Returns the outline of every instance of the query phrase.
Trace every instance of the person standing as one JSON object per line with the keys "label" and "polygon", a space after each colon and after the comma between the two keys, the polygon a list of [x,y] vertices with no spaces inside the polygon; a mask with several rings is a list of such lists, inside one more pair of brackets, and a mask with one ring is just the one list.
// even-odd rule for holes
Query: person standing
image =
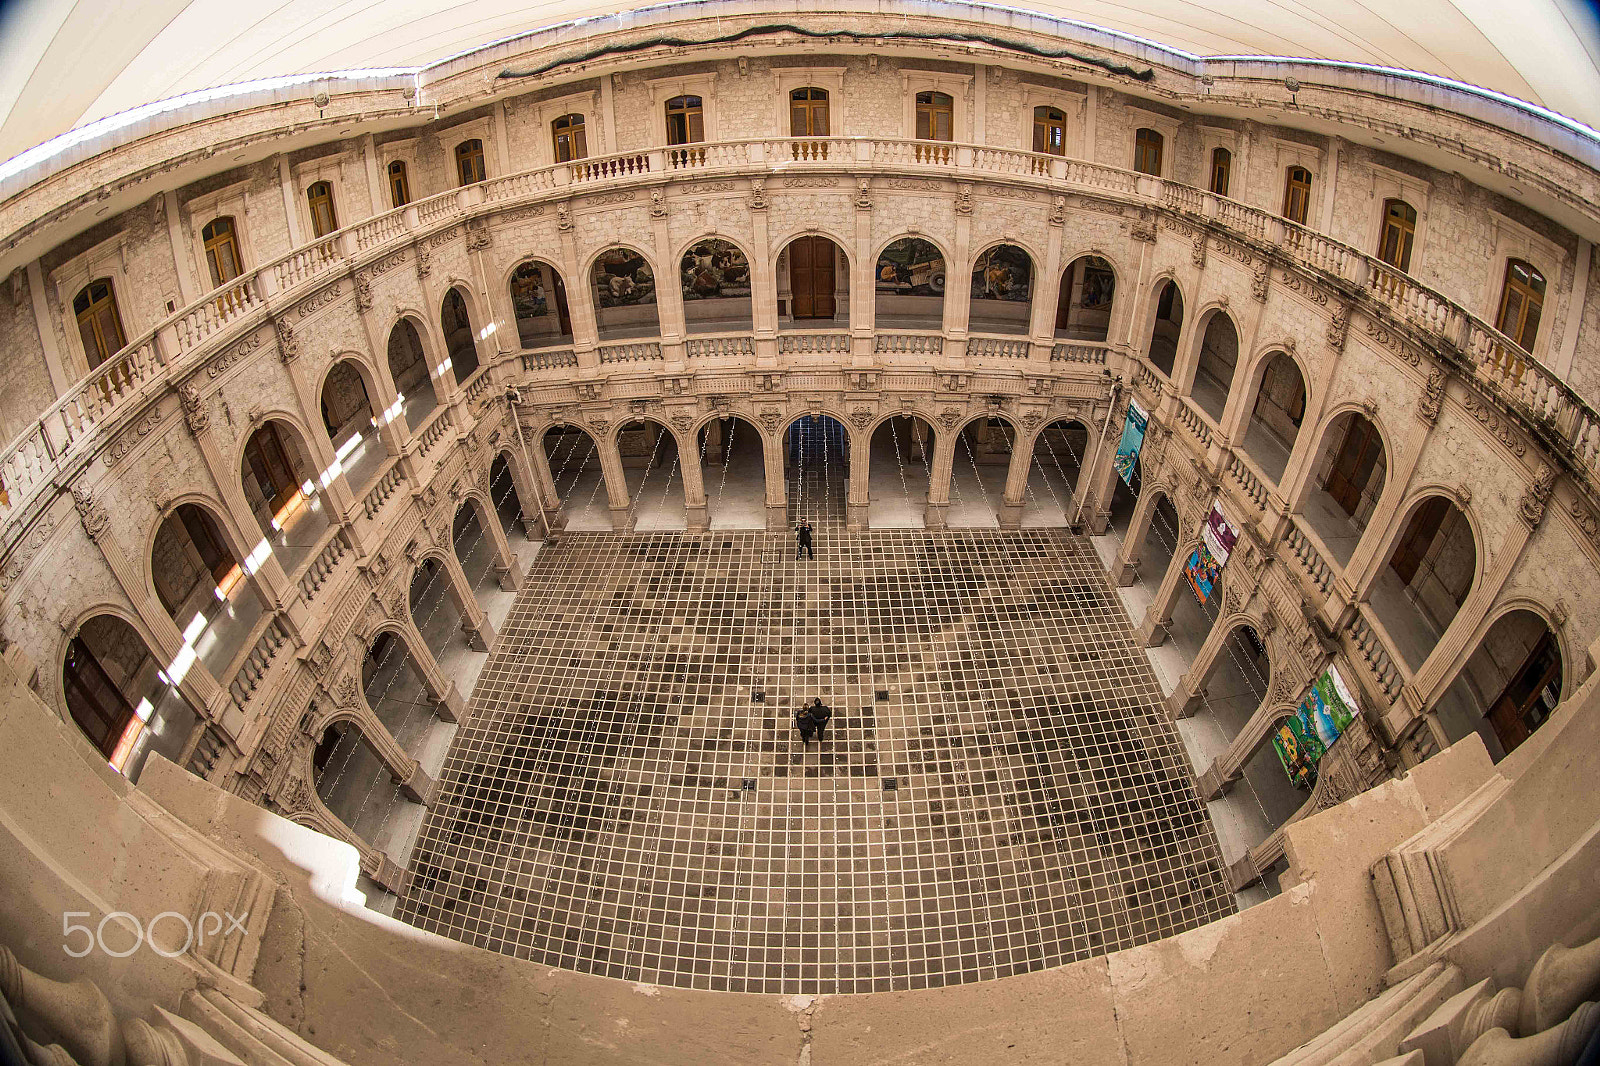
{"label": "person standing", "polygon": [[803,743],[809,743],[814,735],[820,744],[824,739],[825,726],[832,716],[831,709],[818,697],[809,705],[803,707],[796,715],[796,724],[801,734]]}
{"label": "person standing", "polygon": [[803,553],[813,560],[814,556],[812,534],[812,528],[808,520],[802,519],[797,528],[797,549],[796,560],[800,559]]}

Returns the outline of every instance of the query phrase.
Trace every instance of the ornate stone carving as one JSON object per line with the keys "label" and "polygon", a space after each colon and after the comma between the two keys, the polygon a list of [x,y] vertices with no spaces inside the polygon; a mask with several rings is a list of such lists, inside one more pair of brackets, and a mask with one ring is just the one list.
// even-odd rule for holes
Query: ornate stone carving
{"label": "ornate stone carving", "polygon": [[856,426],[858,430],[865,430],[868,425],[873,421],[874,414],[871,410],[864,408],[859,408],[851,412],[849,417],[851,422]]}
{"label": "ornate stone carving", "polygon": [[1278,676],[1274,678],[1272,698],[1274,702],[1282,703],[1292,701],[1300,684],[1287,668],[1278,670]]}
{"label": "ornate stone carving", "polygon": [[1536,529],[1542,520],[1546,507],[1552,493],[1556,476],[1555,470],[1547,465],[1541,467],[1540,472],[1525,491],[1521,499],[1519,509],[1520,516],[1532,528]]}
{"label": "ornate stone carving", "polygon": [[972,184],[964,182],[958,184],[958,193],[955,203],[955,212],[959,215],[970,216],[973,209]]}
{"label": "ornate stone carving", "polygon": [[953,429],[961,421],[963,414],[961,410],[954,408],[948,408],[939,413],[939,421],[948,429]]}
{"label": "ornate stone carving", "polygon": [[186,421],[192,433],[199,435],[209,430],[209,414],[197,387],[191,382],[186,382],[178,388]]}
{"label": "ornate stone carving", "polygon": [[1346,342],[1350,309],[1348,305],[1341,303],[1334,307],[1327,333],[1327,344],[1334,352],[1343,352]]}
{"label": "ornate stone carving", "polygon": [[148,411],[127,430],[119,436],[107,450],[104,456],[104,463],[109,468],[114,466],[136,446],[137,442],[155,429],[162,421],[158,406]]}
{"label": "ornate stone carving", "polygon": [[777,429],[783,418],[783,412],[776,409],[764,409],[759,413],[758,418],[761,423],[765,426],[769,433]]}
{"label": "ornate stone carving", "polygon": [[360,684],[352,673],[345,673],[335,684],[331,695],[336,705],[343,708],[348,708],[357,706],[361,697]]}
{"label": "ornate stone carving", "polygon": [[589,425],[598,433],[604,434],[612,423],[609,419],[602,417],[591,417],[588,421]]}
{"label": "ornate stone carving", "polygon": [[1061,195],[1056,195],[1054,199],[1050,220],[1054,225],[1064,225],[1066,221],[1066,211],[1067,201],[1065,196]]}
{"label": "ornate stone carving", "polygon": [[395,591],[391,597],[388,607],[389,617],[403,621],[407,619],[409,604],[406,590],[401,589]]}
{"label": "ornate stone carving", "polygon": [[1191,258],[1194,266],[1203,268],[1207,261],[1207,236],[1204,230],[1196,230],[1192,243]]}
{"label": "ornate stone carving", "polygon": [[357,274],[355,281],[355,305],[358,313],[365,313],[373,307],[373,294],[370,279],[364,274]]}
{"label": "ornate stone carving", "polygon": [[1252,295],[1258,301],[1263,303],[1267,300],[1270,275],[1267,265],[1263,263],[1254,268],[1252,280]]}
{"label": "ornate stone carving", "polygon": [[755,387],[758,391],[774,392],[779,390],[782,384],[781,377],[776,374],[764,374],[756,376]]}
{"label": "ornate stone carving", "polygon": [[868,194],[870,179],[864,175],[857,179],[858,194],[855,203],[858,210],[871,210],[872,202]]}
{"label": "ornate stone carving", "polygon": [[325,639],[318,641],[307,657],[307,664],[315,675],[319,678],[324,676],[331,662],[333,653],[331,647]]}
{"label": "ornate stone carving", "polygon": [[688,433],[693,426],[695,421],[693,416],[686,414],[680,414],[672,417],[670,421],[677,430],[682,433]]}
{"label": "ornate stone carving", "polygon": [[570,204],[566,203],[557,204],[557,228],[559,232],[571,232],[574,226]]}
{"label": "ornate stone carving", "polygon": [[1419,419],[1429,425],[1435,424],[1440,413],[1445,392],[1445,376],[1442,370],[1436,367],[1431,369],[1422,394],[1417,403],[1416,414]]}
{"label": "ornate stone carving", "polygon": [[1021,424],[1025,431],[1031,433],[1037,429],[1043,421],[1043,416],[1036,412],[1030,412],[1022,417]]}
{"label": "ornate stone carving", "polygon": [[764,194],[766,179],[762,177],[753,177],[751,181],[751,196],[747,204],[751,210],[765,210],[769,205],[768,201]]}
{"label": "ornate stone carving", "polygon": [[1147,243],[1155,243],[1157,236],[1157,228],[1154,219],[1142,217],[1129,222],[1129,234],[1135,240]]}
{"label": "ornate stone carving", "polygon": [[665,219],[667,214],[664,189],[652,189],[650,193],[651,206],[650,217],[654,219]]}
{"label": "ornate stone carving", "polygon": [[1510,419],[1502,419],[1495,413],[1487,402],[1469,393],[1463,402],[1466,409],[1503,445],[1520,457],[1526,454],[1526,446],[1521,435],[1514,430]]}
{"label": "ornate stone carving", "polygon": [[600,398],[603,387],[602,383],[588,382],[575,384],[574,389],[580,400],[593,401]]}
{"label": "ornate stone carving", "polygon": [[1578,498],[1574,496],[1569,506],[1569,514],[1587,539],[1594,550],[1600,553],[1600,518],[1588,510]]}
{"label": "ornate stone carving", "polygon": [[299,356],[298,341],[288,323],[282,320],[276,320],[275,328],[280,359],[285,364],[290,363]]}
{"label": "ornate stone carving", "polygon": [[416,266],[416,272],[419,280],[424,279],[431,274],[431,253],[425,246],[419,245]]}
{"label": "ornate stone carving", "polygon": [[109,516],[104,506],[94,499],[86,487],[76,485],[72,491],[73,502],[81,520],[86,534],[98,544],[109,527]]}
{"label": "ornate stone carving", "polygon": [[491,246],[492,242],[492,237],[487,227],[468,231],[466,238],[466,248],[468,252],[480,251]]}

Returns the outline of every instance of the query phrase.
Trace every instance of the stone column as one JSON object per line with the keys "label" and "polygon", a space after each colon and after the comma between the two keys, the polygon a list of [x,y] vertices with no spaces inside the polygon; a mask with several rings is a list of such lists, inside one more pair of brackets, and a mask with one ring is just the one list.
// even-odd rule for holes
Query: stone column
{"label": "stone column", "polygon": [[849,461],[847,483],[847,530],[861,531],[869,527],[870,490],[870,437],[865,444],[859,438],[864,435],[852,429],[847,424],[845,428],[849,451]]}
{"label": "stone column", "polygon": [[946,281],[944,305],[943,329],[945,333],[944,356],[947,363],[964,364],[970,319],[971,277],[970,247],[971,243],[971,215],[957,212],[956,216],[955,237],[951,260],[946,263]]}
{"label": "stone column", "polygon": [[1059,301],[1062,278],[1062,226],[1050,225],[1045,259],[1041,272],[1034,280],[1030,320],[1030,332],[1034,358],[1047,366],[1054,343],[1055,312]]}
{"label": "stone column", "polygon": [[1097,421],[1092,415],[1089,425],[1088,449],[1092,458],[1091,469],[1079,471],[1072,511],[1093,535],[1104,535],[1110,520],[1110,500],[1115,490],[1115,454],[1120,432],[1120,424],[1115,416],[1118,410],[1126,411],[1125,406],[1112,408],[1109,425],[1102,414]]}
{"label": "stone column", "polygon": [[1025,439],[1023,433],[1008,423],[1008,428],[1011,433],[1011,453],[999,516],[1000,529],[1019,530],[1021,517],[1025,504],[1025,497],[1032,461],[1031,435]]}
{"label": "stone column", "polygon": [[1243,774],[1245,767],[1264,743],[1270,738],[1281,716],[1287,713],[1289,709],[1280,703],[1275,703],[1269,693],[1261,702],[1224,752],[1218,755],[1198,779],[1197,789],[1202,799],[1208,802],[1222,797]]}
{"label": "stone column", "polygon": [[1188,589],[1183,575],[1185,563],[1199,542],[1190,542],[1179,545],[1164,575],[1158,590],[1141,623],[1138,636],[1144,647],[1158,646],[1165,642],[1178,596]]}
{"label": "stone column", "polygon": [[1141,560],[1143,548],[1156,510],[1156,493],[1146,490],[1139,493],[1120,551],[1111,571],[1112,580],[1119,586],[1125,587],[1133,584],[1137,567]]}
{"label": "stone column", "polygon": [[[496,575],[499,586],[503,591],[515,592],[520,588],[524,575],[516,555],[511,551],[496,509],[492,505],[492,496],[489,505],[484,506],[469,503],[474,509],[484,535],[489,539],[492,551],[491,565]],[[508,471],[512,470],[508,463]]]}
{"label": "stone column", "polygon": [[416,666],[426,688],[437,703],[436,708],[442,720],[455,724],[466,719],[465,702],[454,683],[446,678],[407,609],[404,620],[404,635],[408,653]]}
{"label": "stone column", "polygon": [[1209,675],[1231,632],[1231,628],[1224,627],[1219,604],[1219,617],[1212,624],[1210,631],[1189,668],[1177,683],[1166,704],[1169,715],[1174,719],[1191,716],[1197,707]]}
{"label": "stone column", "polygon": [[687,446],[679,434],[671,430],[678,448],[679,464],[682,475],[686,514],[686,527],[688,532],[695,533],[704,532],[708,527],[708,508],[700,454],[694,446],[694,435],[690,435]]}
{"label": "stone column", "polygon": [[875,335],[876,258],[872,231],[872,213],[869,206],[862,210],[859,200],[855,216],[855,261],[850,283],[850,297],[849,320],[852,332],[852,354],[866,357],[853,365],[869,364],[877,358],[874,350]]}
{"label": "stone column", "polygon": [[602,467],[602,472],[607,492],[613,527],[615,531],[622,532],[629,531],[628,515],[631,508],[631,502],[619,449],[615,437],[605,433],[596,443]]}
{"label": "stone column", "polygon": [[1433,425],[1414,418],[1391,468],[1385,471],[1385,482],[1378,501],[1344,571],[1351,602],[1365,599],[1386,560],[1380,553],[1382,548],[1390,542],[1390,532],[1403,518],[1399,508],[1409,494],[1410,485]]}
{"label": "stone column", "polygon": [[784,438],[780,433],[766,432],[762,433],[762,445],[765,471],[766,527],[768,531],[782,531],[788,529],[787,512],[787,489],[784,459]]}
{"label": "stone column", "polygon": [[561,513],[562,501],[557,490],[543,438],[544,434],[540,433],[530,442],[526,440],[527,454],[533,465],[531,484],[527,472],[521,471],[522,477],[518,477],[520,468],[515,458],[509,465],[526,524],[528,514],[526,500],[543,498],[545,510],[552,516],[553,523],[559,528],[564,528],[565,518]]}
{"label": "stone column", "polygon": [[377,715],[358,686],[352,686],[355,699],[344,706],[366,742],[377,756],[408,799],[426,805],[431,804],[435,791],[435,781],[421,769],[417,760],[412,758]]}
{"label": "stone column", "polygon": [[316,469],[315,481],[326,494],[331,518],[344,526],[351,542],[363,557],[367,552],[355,535],[355,518],[361,514],[361,500],[356,497],[341,467],[335,474],[336,454],[322,418],[319,397],[322,382],[308,382],[298,359],[298,342],[285,324],[278,325],[278,342],[282,361],[296,396],[298,412],[308,429],[306,445],[310,452],[308,459]]}
{"label": "stone column", "polygon": [[600,366],[596,349],[598,341],[598,323],[592,282],[587,272],[583,270],[573,237],[570,210],[566,204],[558,204],[559,251],[558,266],[565,279],[569,313],[580,374],[586,372],[591,374]]}
{"label": "stone column", "polygon": [[777,351],[777,283],[774,256],[770,248],[764,183],[766,178],[752,178],[753,191],[750,206],[752,242],[750,267],[751,277],[752,321],[758,366],[775,366]]}
{"label": "stone column", "polygon": [[668,367],[681,371],[684,355],[683,346],[687,331],[678,259],[674,254],[669,232],[665,205],[652,206],[652,221],[653,247],[655,254],[656,298],[663,358]]}
{"label": "stone column", "polygon": [[946,528],[954,459],[956,451],[958,432],[948,431],[935,436],[928,491],[928,500],[925,515],[925,527],[931,529]]}
{"label": "stone column", "polygon": [[461,608],[461,619],[460,626],[470,649],[481,652],[489,652],[497,639],[496,631],[486,614],[475,598],[471,584],[452,549],[441,553],[443,565]]}

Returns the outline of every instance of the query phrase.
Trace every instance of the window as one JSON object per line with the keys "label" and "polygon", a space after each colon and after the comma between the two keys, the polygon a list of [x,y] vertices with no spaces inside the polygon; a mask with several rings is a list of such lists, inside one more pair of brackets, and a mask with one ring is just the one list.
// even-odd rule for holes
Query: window
{"label": "window", "polygon": [[1531,352],[1537,333],[1546,285],[1545,277],[1530,264],[1521,260],[1513,259],[1508,261],[1501,302],[1496,327],[1525,351]]}
{"label": "window", "polygon": [[459,182],[462,187],[484,181],[486,177],[484,154],[482,140],[474,138],[456,145],[455,154],[458,170]]}
{"label": "window", "polygon": [[98,367],[123,347],[126,342],[111,280],[103,278],[91,282],[75,297],[73,305],[87,358],[91,369]]}
{"label": "window", "polygon": [[338,228],[331,184],[326,181],[318,181],[307,188],[307,194],[314,237],[322,237]]}
{"label": "window", "polygon": [[244,272],[235,234],[232,217],[220,217],[207,224],[202,231],[205,255],[210,272],[213,286],[221,286]]}
{"label": "window", "polygon": [[1286,219],[1301,224],[1305,224],[1308,214],[1312,180],[1312,173],[1304,167],[1292,166],[1287,170],[1287,175],[1283,214]]}
{"label": "window", "polygon": [[551,122],[555,162],[559,163],[586,158],[587,152],[584,115],[573,113],[560,116]]}
{"label": "window", "polygon": [[1385,201],[1383,227],[1378,255],[1381,260],[1402,271],[1407,271],[1413,244],[1417,217],[1416,210],[1403,200],[1390,199]]}
{"label": "window", "polygon": [[1135,143],[1134,170],[1158,177],[1161,172],[1164,137],[1156,131],[1148,128],[1141,128],[1136,131]]}
{"label": "window", "polygon": [[387,169],[392,205],[396,209],[409,203],[410,197],[407,167],[403,161],[395,160],[390,163]]}
{"label": "window", "polygon": [[1065,115],[1060,109],[1047,106],[1034,107],[1033,132],[1033,152],[1064,156],[1065,124]]}
{"label": "window", "polygon": [[926,91],[917,93],[915,104],[916,138],[926,140],[953,141],[953,98],[947,94],[935,91]]}
{"label": "window", "polygon": [[821,88],[808,87],[793,90],[790,94],[791,137],[821,137],[829,135],[829,105],[827,92]]}
{"label": "window", "polygon": [[702,99],[698,96],[685,95],[672,98],[666,102],[666,121],[668,145],[699,143],[704,140],[704,125]]}
{"label": "window", "polygon": [[1221,196],[1228,196],[1229,185],[1231,174],[1231,153],[1227,148],[1217,147],[1212,151],[1209,188],[1212,193]]}

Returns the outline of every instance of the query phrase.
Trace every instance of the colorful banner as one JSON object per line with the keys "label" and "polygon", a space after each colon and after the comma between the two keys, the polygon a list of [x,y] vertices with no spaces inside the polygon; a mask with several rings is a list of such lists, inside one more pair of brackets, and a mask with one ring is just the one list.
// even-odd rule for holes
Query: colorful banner
{"label": "colorful banner", "polygon": [[1114,460],[1115,469],[1130,489],[1135,488],[1132,481],[1133,470],[1141,450],[1149,415],[1136,401],[1130,399],[1124,427]]}
{"label": "colorful banner", "polygon": [[1348,727],[1359,712],[1358,704],[1335,667],[1331,665],[1316,680],[1292,716],[1280,725],[1273,737],[1273,745],[1289,779],[1296,787],[1308,790],[1316,783],[1318,764],[1326,752]]}
{"label": "colorful banner", "polygon": [[1220,500],[1214,502],[1202,532],[1202,545],[1193,551],[1184,568],[1185,575],[1201,606],[1209,601],[1215,590],[1215,584],[1222,568],[1226,563],[1238,538],[1238,530],[1227,521],[1220,508]]}

